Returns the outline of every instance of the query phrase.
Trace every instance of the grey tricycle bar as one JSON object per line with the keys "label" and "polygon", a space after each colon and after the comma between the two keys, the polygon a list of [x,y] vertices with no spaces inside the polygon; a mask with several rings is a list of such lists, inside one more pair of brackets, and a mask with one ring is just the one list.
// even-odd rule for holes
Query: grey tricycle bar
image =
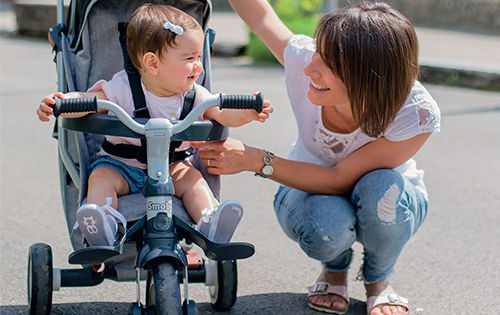
{"label": "grey tricycle bar", "polygon": [[[56,102],[54,109],[54,116],[58,117],[61,113],[95,112],[99,109],[108,110],[112,112],[128,127],[136,133],[144,135],[144,125],[138,123],[131,118],[123,109],[112,102],[104,100],[98,100],[95,98],[85,98],[63,99],[55,98]],[[205,101],[194,108],[190,114],[180,123],[175,125],[173,129],[173,134],[179,133],[188,127],[208,108],[217,106],[221,109],[225,108],[230,109],[253,109],[261,113],[263,106],[263,100],[260,92],[256,95],[229,95],[221,94],[215,95]]]}
{"label": "grey tricycle bar", "polygon": [[[126,137],[141,138],[145,138],[142,126],[146,124],[148,120],[139,118],[133,119],[126,114],[123,110],[111,102],[89,98],[63,99],[55,98],[56,104],[54,108],[54,114],[57,118],[61,113],[82,112],[97,112],[98,106],[103,109],[110,110],[110,106],[115,110],[121,113],[119,118],[108,115],[96,115],[92,114],[79,118],[67,118],[59,119],[59,126],[66,129],[91,133]],[[216,122],[206,120],[204,121],[191,121],[192,125],[187,129],[181,125],[172,130],[171,140],[176,141],[190,140],[193,141],[209,141],[223,139],[228,136],[228,130]],[[193,119],[197,118],[206,108],[219,105],[220,108],[246,109],[254,109],[260,113],[263,103],[261,94],[254,95],[229,95],[221,94],[217,95],[203,103],[193,109],[198,116],[192,115]],[[61,158],[69,174],[76,186],[80,183],[78,171],[73,164],[65,146],[66,141],[65,137],[61,138],[59,144],[59,149]],[[139,133],[130,129],[120,117],[128,121],[132,128],[137,130]],[[171,123],[177,124],[176,120]],[[65,136],[62,132],[60,136]]]}

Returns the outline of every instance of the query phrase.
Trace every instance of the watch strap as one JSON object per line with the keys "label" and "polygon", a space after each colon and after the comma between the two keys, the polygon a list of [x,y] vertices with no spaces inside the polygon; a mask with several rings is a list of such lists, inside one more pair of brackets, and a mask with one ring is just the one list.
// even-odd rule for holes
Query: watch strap
{"label": "watch strap", "polygon": [[[271,175],[274,171],[273,167],[271,165],[272,161],[275,156],[273,153],[267,150],[263,150],[266,154],[263,158],[264,165],[261,170],[261,173],[263,174],[257,173],[255,173],[255,176],[259,176],[265,178],[266,178]],[[271,172],[267,174],[265,174],[264,169],[269,169],[270,167],[271,171]]]}

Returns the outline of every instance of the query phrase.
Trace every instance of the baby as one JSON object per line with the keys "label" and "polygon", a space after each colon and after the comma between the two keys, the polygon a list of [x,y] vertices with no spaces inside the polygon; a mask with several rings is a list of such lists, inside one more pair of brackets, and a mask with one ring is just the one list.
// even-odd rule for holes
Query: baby
{"label": "baby", "polygon": [[[133,64],[139,72],[148,110],[152,118],[179,119],[185,94],[194,87],[196,95],[194,107],[212,94],[203,87],[195,83],[203,69],[201,57],[204,40],[204,33],[197,21],[187,14],[171,6],[146,4],[135,10],[131,16],[127,28],[127,50]],[[111,148],[116,145],[128,145],[141,146],[140,139],[106,136],[105,145],[98,154],[99,158],[92,164],[88,182],[87,203],[82,205],[76,213],[77,221],[79,227],[90,246],[110,246],[114,244],[119,222],[126,226],[125,218],[117,211],[117,197],[138,192],[143,188],[147,165],[142,161],[132,158],[116,156]],[[186,160],[171,161],[170,172],[177,197],[181,198],[188,213],[196,224],[198,231],[213,241],[221,243],[228,243],[241,219],[243,212],[241,204],[232,200],[219,203],[199,171]],[[134,104],[127,74],[124,70],[115,74],[110,81],[101,80],[93,85],[87,92],[55,93],[46,96],[39,106],[37,113],[41,121],[49,121],[49,116],[53,114],[54,97],[64,98],[93,97],[114,102],[123,108],[129,115],[133,116]],[[241,126],[254,120],[264,122],[272,111],[269,101],[264,101],[263,111],[259,113],[253,110],[221,110],[217,108],[211,108],[205,111],[203,118],[217,121],[224,126],[233,127]],[[61,115],[65,117],[80,117],[89,113],[70,113]]]}

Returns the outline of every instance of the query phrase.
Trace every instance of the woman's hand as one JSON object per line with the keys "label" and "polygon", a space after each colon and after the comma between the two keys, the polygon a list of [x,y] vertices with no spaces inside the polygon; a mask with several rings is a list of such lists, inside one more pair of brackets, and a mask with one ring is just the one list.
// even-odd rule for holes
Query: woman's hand
{"label": "woman's hand", "polygon": [[206,142],[202,141],[198,142],[191,142],[191,146],[199,148],[199,154],[202,160],[202,164],[207,167],[208,173],[216,175],[229,174],[235,174],[244,171],[258,171],[263,165],[262,159],[263,155],[263,151],[247,146],[241,141],[232,138],[228,138],[220,141],[214,141]]}

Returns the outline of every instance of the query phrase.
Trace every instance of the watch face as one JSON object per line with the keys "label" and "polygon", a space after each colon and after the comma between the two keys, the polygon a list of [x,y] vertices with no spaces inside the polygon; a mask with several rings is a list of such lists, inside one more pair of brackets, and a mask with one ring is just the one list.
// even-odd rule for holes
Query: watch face
{"label": "watch face", "polygon": [[267,165],[262,168],[262,173],[267,176],[271,175],[272,174],[274,170],[272,166],[268,165]]}

